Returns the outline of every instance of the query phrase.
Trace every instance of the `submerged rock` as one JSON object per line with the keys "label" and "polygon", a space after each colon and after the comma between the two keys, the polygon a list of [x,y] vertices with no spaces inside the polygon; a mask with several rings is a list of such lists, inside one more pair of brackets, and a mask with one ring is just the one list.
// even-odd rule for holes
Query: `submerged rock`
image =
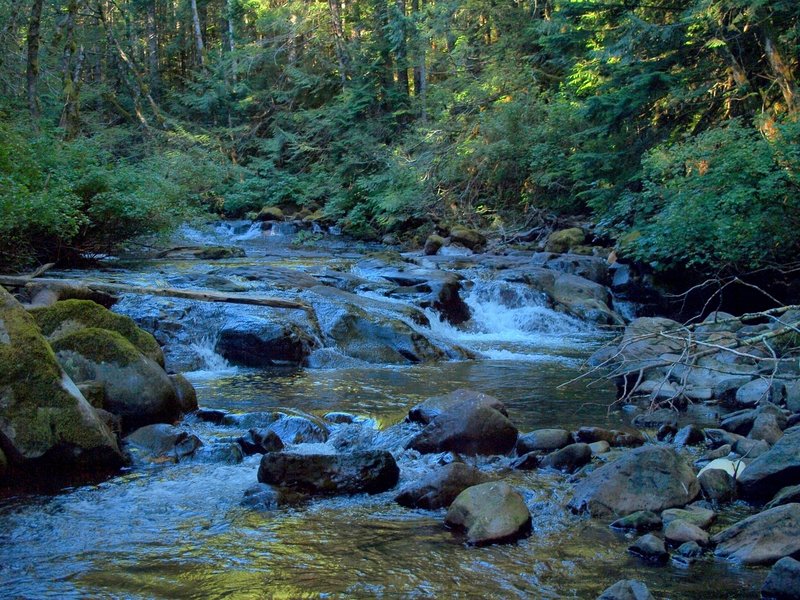
{"label": "submerged rock", "polygon": [[577,485],[569,507],[576,512],[588,511],[592,516],[622,516],[641,510],[659,512],[667,508],[683,506],[692,501],[699,494],[699,485],[691,467],[670,448],[646,446],[628,452],[615,461],[595,470]]}
{"label": "submerged rock", "polygon": [[444,520],[448,526],[465,530],[468,543],[476,545],[483,545],[513,541],[529,534],[531,530],[531,515],[521,495],[505,482],[490,482],[466,488],[452,503]]}
{"label": "submerged rock", "polygon": [[313,494],[338,494],[377,493],[390,489],[397,484],[399,477],[399,469],[393,456],[388,451],[372,450],[370,451],[355,451],[344,454],[302,454],[285,452],[279,453],[267,453],[262,457],[258,472],[258,482],[288,487]]}
{"label": "submerged rock", "polygon": [[307,499],[307,495],[285,488],[278,488],[262,483],[258,483],[245,490],[240,505],[247,508],[265,511],[271,511],[279,508],[296,505]]}
{"label": "submerged rock", "polygon": [[605,590],[596,600],[654,600],[654,598],[645,584],[642,582],[634,580],[622,580],[617,582]]}
{"label": "submerged rock", "polygon": [[12,296],[0,287],[0,443],[8,469],[15,469],[24,474],[38,462],[50,462],[69,467],[117,467],[123,463],[123,458],[112,432],[58,364],[52,350],[40,332],[34,320]]}
{"label": "submerged rock", "polygon": [[508,454],[516,444],[518,432],[516,428],[504,413],[505,408],[498,400],[487,395],[464,390],[460,390],[447,396],[440,404],[442,408],[423,430],[409,442],[408,447],[423,453],[445,452],[449,451],[471,455]]}
{"label": "submerged rock", "polygon": [[712,537],[712,542],[717,545],[715,555],[747,564],[768,564],[786,556],[792,556],[800,551],[800,504],[792,503],[772,508],[747,518],[726,529]]}
{"label": "submerged rock", "polygon": [[437,467],[421,479],[404,488],[395,499],[400,505],[411,508],[435,509],[448,507],[459,494],[465,489],[485,482],[490,478],[477,469],[461,463],[451,463],[447,465]]}

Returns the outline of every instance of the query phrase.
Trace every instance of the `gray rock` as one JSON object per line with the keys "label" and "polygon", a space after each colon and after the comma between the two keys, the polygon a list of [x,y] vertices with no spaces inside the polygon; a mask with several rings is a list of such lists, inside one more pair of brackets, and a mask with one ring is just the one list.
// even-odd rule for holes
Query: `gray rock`
{"label": "gray rock", "polygon": [[783,437],[767,452],[752,461],[738,479],[743,496],[747,498],[764,500],[772,497],[783,487],[800,484],[800,426],[785,430]]}
{"label": "gray rock", "polygon": [[610,445],[607,441],[601,441],[590,443],[589,447],[593,456],[595,456],[607,453],[610,451]]}
{"label": "gray rock", "polygon": [[467,488],[486,482],[490,478],[476,468],[460,463],[452,463],[437,467],[421,479],[404,488],[395,499],[400,505],[411,508],[419,508],[432,510],[449,506],[460,493]]}
{"label": "gray rock", "polygon": [[194,411],[198,409],[197,394],[192,384],[181,374],[172,374],[168,376],[172,382],[175,389],[179,407],[182,413],[186,414]]}
{"label": "gray rock", "polygon": [[713,447],[719,447],[725,445],[733,446],[740,438],[741,440],[743,436],[736,434],[717,428],[705,428],[704,433],[708,444]]}
{"label": "gray rock", "polygon": [[708,545],[709,537],[708,533],[697,526],[680,519],[674,519],[667,524],[664,529],[665,540],[676,547],[687,542],[694,542],[702,546]]}
{"label": "gray rock", "polygon": [[746,564],[770,564],[786,556],[792,556],[800,551],[800,504],[792,503],[772,508],[747,518],[713,536],[710,541],[717,545],[715,555]]}
{"label": "gray rock", "polygon": [[649,562],[663,563],[667,561],[669,555],[668,554],[663,540],[653,534],[648,533],[637,539],[628,549],[630,553],[643,559]]}
{"label": "gray rock", "polygon": [[452,410],[463,403],[469,403],[471,407],[484,406],[498,411],[503,415],[508,416],[507,410],[503,402],[490,395],[467,389],[459,389],[444,395],[429,398],[410,409],[407,417],[409,421],[427,425],[437,416],[444,412]]}
{"label": "gray rock", "polygon": [[519,470],[533,470],[538,468],[541,463],[541,456],[534,452],[530,452],[515,459],[511,464],[511,468]]}
{"label": "gray rock", "polygon": [[699,474],[698,479],[704,496],[709,500],[719,502],[726,502],[734,498],[736,487],[736,483],[733,477],[723,469],[710,469]]}
{"label": "gray rock", "polygon": [[481,545],[513,541],[529,534],[531,530],[531,515],[521,495],[505,482],[490,482],[468,488],[459,494],[450,506],[444,522],[451,527],[462,528],[466,531],[467,539],[470,544]]}
{"label": "gray rock", "polygon": [[297,324],[286,320],[278,321],[262,317],[251,316],[246,318],[238,317],[225,323],[221,329],[215,347],[216,352],[235,364],[256,367],[262,367],[279,363],[302,364],[311,353],[320,344]]}
{"label": "gray rock", "polygon": [[633,426],[651,429],[665,426],[676,426],[678,420],[676,411],[669,409],[659,409],[654,411],[641,414],[636,416],[633,420]]}
{"label": "gray rock", "polygon": [[445,452],[449,451],[471,455],[507,454],[515,447],[518,433],[516,428],[502,411],[504,407],[495,399],[484,394],[464,394],[464,399],[449,404],[445,409],[432,419],[426,427],[408,443],[408,447],[423,453]]}
{"label": "gray rock", "polygon": [[667,508],[683,506],[695,499],[701,489],[691,467],[670,448],[646,446],[627,452],[615,461],[595,470],[577,485],[569,507],[576,512],[587,511],[594,516],[626,515],[641,510],[659,512]]}
{"label": "gray rock", "polygon": [[769,573],[761,590],[761,597],[766,599],[783,600],[800,600],[800,561],[794,559],[789,557],[785,557],[776,562]]}
{"label": "gray rock", "polygon": [[573,473],[591,460],[592,452],[588,444],[582,443],[575,443],[549,454],[541,459],[540,466],[544,468],[550,468],[568,473]]}
{"label": "gray rock", "polygon": [[673,442],[677,447],[692,446],[705,442],[705,437],[703,431],[695,425],[687,425],[678,431],[675,436]]}
{"label": "gray rock", "polygon": [[284,452],[280,453],[267,453],[262,457],[258,472],[258,482],[289,487],[313,494],[337,494],[376,493],[390,489],[397,484],[399,477],[399,469],[394,458],[388,451],[356,451],[344,454],[301,454]]}
{"label": "gray rock", "polygon": [[689,506],[684,509],[675,508],[666,510],[662,512],[661,517],[665,526],[676,520],[681,520],[696,526],[702,529],[706,529],[713,523],[716,518],[716,513],[712,510],[694,504]]}
{"label": "gray rock", "polygon": [[278,508],[295,505],[305,500],[307,496],[285,488],[278,488],[262,483],[257,483],[246,490],[240,503],[241,506],[258,510],[267,511],[277,510]]}
{"label": "gray rock", "polygon": [[244,455],[264,454],[270,452],[276,452],[284,449],[284,444],[279,435],[271,430],[250,429],[247,433],[236,440],[242,448]]}
{"label": "gray rock", "polygon": [[517,454],[522,455],[531,452],[539,452],[546,453],[561,449],[572,443],[572,438],[568,431],[561,429],[542,429],[520,435],[517,440]]}
{"label": "gray rock", "polygon": [[655,600],[644,583],[634,580],[621,580],[609,587],[598,596],[597,600]]}
{"label": "gray rock", "polygon": [[703,552],[703,548],[696,542],[692,541],[688,541],[680,545],[676,550],[677,554],[689,558],[697,558],[701,556]]}
{"label": "gray rock", "polygon": [[743,407],[754,407],[761,402],[765,402],[780,403],[784,394],[784,385],[780,382],[771,382],[766,379],[756,379],[739,388],[736,393],[735,400],[736,404]]}
{"label": "gray rock", "polygon": [[768,443],[762,440],[754,440],[747,438],[740,438],[732,445],[732,451],[742,457],[749,459],[754,459],[766,453],[771,449]]}
{"label": "gray rock", "polygon": [[152,424],[138,429],[126,437],[125,441],[129,451],[134,457],[143,462],[162,462],[166,460],[176,463],[193,456],[198,449],[203,445],[200,439],[196,436],[171,425],[165,424]]}
{"label": "gray rock", "polygon": [[760,414],[754,421],[753,426],[748,435],[749,439],[762,440],[771,445],[775,444],[782,436],[783,432],[778,419],[774,414]]}

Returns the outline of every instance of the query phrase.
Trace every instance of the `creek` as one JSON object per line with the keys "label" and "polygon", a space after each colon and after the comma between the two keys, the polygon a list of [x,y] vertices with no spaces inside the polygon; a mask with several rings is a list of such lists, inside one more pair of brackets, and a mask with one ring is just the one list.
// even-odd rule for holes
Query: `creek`
{"label": "creek", "polygon": [[[48,494],[20,494],[0,499],[0,596],[11,598],[294,598],[338,597],[435,598],[478,596],[494,598],[593,598],[618,579],[641,579],[657,598],[751,598],[765,577],[766,570],[738,568],[709,557],[689,567],[647,565],[625,552],[633,537],[610,530],[605,522],[572,515],[563,507],[572,487],[568,476],[544,471],[510,471],[507,460],[487,458],[476,461],[484,470],[496,472],[522,492],[533,517],[533,535],[516,543],[474,548],[443,526],[444,511],[409,510],[394,503],[395,490],[379,494],[315,499],[301,506],[261,512],[239,505],[244,491],[256,482],[259,455],[235,463],[207,456],[176,464],[137,465],[101,483],[66,488]],[[354,289],[364,298],[377,301],[366,308],[392,313],[432,341],[450,359],[432,362],[381,364],[343,353],[337,347],[323,344],[311,353],[306,365],[234,366],[216,352],[216,340],[224,323],[258,316],[260,308],[125,295],[113,310],[127,314],[166,343],[167,367],[184,372],[197,389],[200,407],[235,412],[293,409],[321,417],[334,410],[362,416],[359,436],[385,431],[381,444],[396,453],[404,484],[442,457],[408,455],[401,423],[409,408],[427,398],[465,387],[494,395],[507,404],[510,418],[522,432],[545,427],[625,426],[625,414],[610,408],[616,391],[607,383],[588,387],[585,381],[558,387],[578,374],[583,360],[609,337],[603,330],[551,309],[528,289],[495,278],[495,270],[465,256],[446,256],[431,264],[464,276],[463,297],[473,316],[458,327],[443,322],[431,308],[425,309],[427,323],[407,319],[408,300],[401,295],[387,296],[384,276],[402,257],[387,259],[385,249],[327,237],[309,248],[289,245],[295,232],[285,227],[266,232],[246,224],[227,223],[201,230],[183,228],[184,243],[234,243],[245,249],[247,256],[211,262],[170,258],[110,262],[88,273],[61,271],[58,276],[199,289],[222,273],[242,293],[304,298],[297,286],[306,278]],[[209,444],[242,433],[189,416],[181,425]],[[268,281],[246,277],[261,268],[275,270]],[[747,509],[736,506],[720,518],[720,527]]]}

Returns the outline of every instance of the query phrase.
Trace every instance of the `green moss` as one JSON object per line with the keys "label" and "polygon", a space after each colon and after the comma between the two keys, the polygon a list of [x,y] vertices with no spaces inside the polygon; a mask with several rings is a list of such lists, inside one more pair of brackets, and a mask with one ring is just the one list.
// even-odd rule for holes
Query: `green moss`
{"label": "green moss", "polygon": [[126,366],[141,359],[142,353],[124,337],[117,332],[99,328],[89,327],[60,337],[52,343],[52,347],[56,352],[67,351],[73,351],[96,363],[114,363],[122,366]]}
{"label": "green moss", "polygon": [[568,252],[573,247],[582,245],[585,240],[585,234],[582,229],[577,227],[553,232],[548,238],[545,249],[549,252],[560,253]]}
{"label": "green moss", "polygon": [[238,247],[216,246],[209,246],[204,248],[196,254],[196,258],[203,259],[212,260],[239,257],[244,257],[246,254],[244,250]]}
{"label": "green moss", "polygon": [[98,328],[116,332],[125,338],[143,353],[163,367],[164,363],[163,353],[158,343],[152,335],[137,327],[134,321],[128,317],[114,313],[100,305],[88,300],[79,300],[71,299],[58,302],[48,307],[34,309],[30,311],[45,336],[51,339],[84,327]]}

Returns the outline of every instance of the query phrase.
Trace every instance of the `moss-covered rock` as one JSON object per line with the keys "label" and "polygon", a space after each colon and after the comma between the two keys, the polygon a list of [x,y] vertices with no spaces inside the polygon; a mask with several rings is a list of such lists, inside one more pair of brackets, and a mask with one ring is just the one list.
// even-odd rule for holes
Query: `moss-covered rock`
{"label": "moss-covered rock", "polygon": [[139,328],[130,317],[117,314],[91,301],[72,299],[58,302],[49,307],[32,309],[31,313],[45,336],[52,342],[64,335],[86,328],[99,328],[115,332],[121,335],[146,356],[163,367],[164,363],[163,353],[158,343],[152,335]]}
{"label": "moss-covered rock", "polygon": [[455,226],[450,231],[450,239],[451,243],[456,243],[466,247],[474,251],[480,251],[486,244],[486,238],[479,232],[463,226]]}
{"label": "moss-covered rock", "polygon": [[283,211],[279,207],[275,206],[264,206],[258,213],[255,220],[262,221],[279,221],[283,220],[284,216]]}
{"label": "moss-covered rock", "polygon": [[10,294],[0,287],[0,442],[10,467],[24,471],[33,461],[50,461],[69,466],[120,465],[123,460],[115,437],[59,365],[51,348],[42,335],[34,320]]}
{"label": "moss-covered rock", "polygon": [[440,249],[446,242],[446,240],[440,236],[435,234],[432,234],[426,239],[423,250],[423,253],[428,256],[437,254]]}
{"label": "moss-covered rock", "polygon": [[178,396],[170,378],[160,366],[144,355],[124,337],[116,332],[98,328],[85,328],[59,337],[52,345],[59,362],[71,377],[78,382],[95,381],[103,383],[105,392],[102,408],[122,418],[123,430],[127,431],[147,424],[174,421],[181,412]]}
{"label": "moss-covered rock", "polygon": [[576,227],[553,232],[548,238],[545,248],[546,252],[561,253],[569,252],[571,248],[581,246],[585,240],[585,232],[580,228]]}

